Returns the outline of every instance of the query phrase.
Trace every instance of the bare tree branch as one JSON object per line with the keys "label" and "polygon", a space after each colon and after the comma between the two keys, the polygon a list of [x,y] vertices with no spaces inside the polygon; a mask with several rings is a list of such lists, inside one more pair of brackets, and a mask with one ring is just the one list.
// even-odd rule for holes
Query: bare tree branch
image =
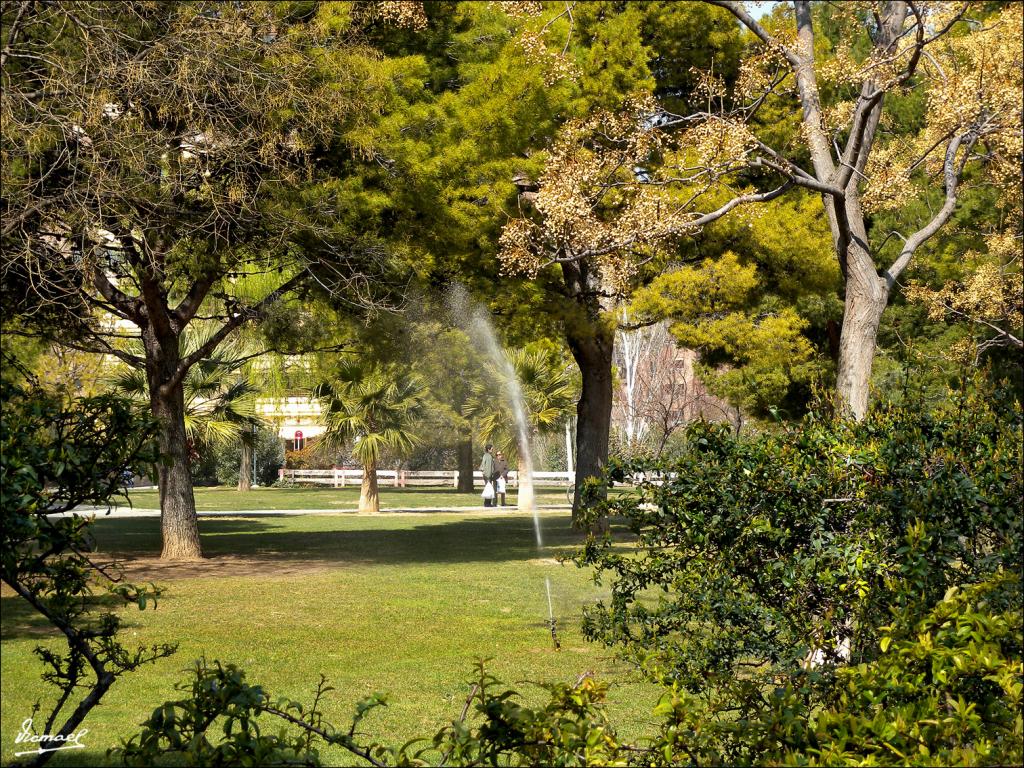
{"label": "bare tree branch", "polygon": [[16,15],[9,28],[7,38],[3,49],[0,53],[0,66],[3,66],[11,52],[11,49],[20,31],[24,14],[29,9],[32,4],[31,0],[21,0]]}
{"label": "bare tree branch", "polygon": [[93,267],[93,282],[96,289],[116,311],[118,315],[141,326],[144,320],[141,303],[138,299],[130,298],[114,285],[98,265]]}
{"label": "bare tree branch", "polygon": [[[973,130],[967,133],[954,137],[947,147],[944,164],[945,190],[945,200],[943,205],[928,223],[918,231],[908,237],[899,255],[893,263],[883,274],[888,290],[892,290],[901,274],[907,267],[918,248],[938,231],[949,219],[956,208],[958,187],[963,170],[978,136]],[[957,155],[962,146],[964,151],[958,162]]]}
{"label": "bare tree branch", "polygon": [[218,273],[211,269],[203,274],[193,282],[185,296],[171,312],[172,316],[176,319],[178,328],[184,328],[195,316],[207,294],[217,279]]}
{"label": "bare tree branch", "polygon": [[169,392],[183,380],[191,366],[210,355],[215,348],[237,328],[248,321],[261,319],[269,308],[305,279],[305,272],[300,272],[281,285],[253,306],[241,308],[203,344],[191,353],[181,358],[175,372],[160,388]]}
{"label": "bare tree branch", "polygon": [[[845,190],[853,179],[855,172],[862,172],[867,161],[881,114],[881,102],[887,90],[869,76],[863,83],[845,147],[841,158],[835,185]],[[891,53],[901,34],[908,9],[906,3],[890,3],[887,8],[885,18],[881,19],[876,45],[876,52]],[[922,21],[915,10],[917,42],[910,63],[898,82],[902,83],[912,75],[919,57],[924,38],[924,29]]]}
{"label": "bare tree branch", "polygon": [[799,58],[796,53],[783,46],[762,27],[746,10],[743,3],[732,0],[706,0],[711,4],[724,8],[730,12],[754,34],[771,49],[779,51],[795,70],[799,65]]}
{"label": "bare tree branch", "polygon": [[687,221],[685,227],[687,228],[701,227],[720,218],[737,206],[750,203],[766,202],[781,196],[793,186],[795,182],[788,180],[784,184],[772,190],[762,193],[753,193],[736,197],[726,203],[717,209],[692,220]]}

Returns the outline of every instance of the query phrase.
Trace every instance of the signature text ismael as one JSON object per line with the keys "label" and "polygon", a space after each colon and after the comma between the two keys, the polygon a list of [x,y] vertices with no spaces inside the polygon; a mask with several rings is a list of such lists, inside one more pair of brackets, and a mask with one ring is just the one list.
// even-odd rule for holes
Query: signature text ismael
{"label": "signature text ismael", "polygon": [[31,717],[23,721],[21,725],[21,730],[15,738],[15,743],[20,744],[24,743],[38,745],[37,748],[29,751],[17,752],[15,756],[48,752],[66,749],[84,748],[84,744],[79,741],[90,731],[84,729],[65,735],[56,735],[42,734],[38,735],[33,732],[33,722]]}

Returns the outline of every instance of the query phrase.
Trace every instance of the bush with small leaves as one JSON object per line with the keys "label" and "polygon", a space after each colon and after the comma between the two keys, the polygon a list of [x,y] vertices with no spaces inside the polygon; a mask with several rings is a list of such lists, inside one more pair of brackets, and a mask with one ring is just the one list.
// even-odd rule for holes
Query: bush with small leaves
{"label": "bush with small leaves", "polygon": [[[1024,727],[1022,717],[1021,609],[1003,610],[989,600],[1021,589],[1019,574],[1005,573],[988,582],[950,591],[921,619],[912,623],[899,611],[891,625],[882,628],[878,656],[872,661],[838,668],[826,675],[815,670],[798,672],[773,687],[735,678],[697,695],[675,685],[663,697],[655,713],[663,717],[662,733],[648,756],[650,765],[701,764],[838,766],[843,765],[918,765],[923,766],[1020,765],[1024,756]],[[811,706],[811,691],[826,681],[829,687],[816,706]]]}
{"label": "bush with small leaves", "polygon": [[837,695],[828,710],[815,717],[810,763],[815,765],[860,764],[870,761],[880,765],[1024,765],[1024,696],[1024,670],[1021,647],[1022,621],[1019,598],[1015,609],[1000,609],[1007,594],[1020,594],[1020,573],[1006,572],[991,581],[961,589],[954,587],[926,616],[915,622],[899,610],[890,626],[882,628],[881,654],[872,664],[859,664],[838,671]]}
{"label": "bush with small leaves", "polygon": [[[610,474],[613,481],[643,471],[655,479],[590,511],[591,516],[624,516],[638,538],[631,547],[592,537],[576,560],[611,582],[611,600],[586,610],[585,634],[618,649],[671,691],[660,711],[671,718],[664,745],[673,756],[689,750],[704,760],[749,764],[830,759],[824,743],[847,712],[857,729],[849,740],[835,736],[838,763],[848,747],[862,759],[896,758],[884,744],[916,745],[914,756],[952,764],[972,756],[992,762],[1008,759],[1005,737],[1019,727],[1009,718],[984,719],[999,685],[1001,707],[1012,706],[1014,686],[990,680],[978,689],[964,690],[952,678],[927,682],[932,687],[908,700],[909,711],[880,731],[871,728],[902,711],[899,689],[921,672],[909,662],[918,631],[943,610],[969,634],[971,621],[1019,645],[993,658],[1003,677],[1020,664],[1021,580],[1005,578],[1022,560],[1020,407],[996,391],[964,390],[935,409],[919,404],[881,405],[862,422],[818,418],[742,441],[718,425],[696,424],[689,430],[689,451],[676,461],[617,466]],[[986,605],[969,609],[959,602],[946,604],[957,589],[978,591],[986,583]],[[918,666],[933,671],[957,663],[923,645]],[[954,744],[949,718],[959,718],[976,733]],[[887,704],[868,713],[880,678],[892,683],[880,700]],[[934,715],[941,724],[930,731],[920,725]],[[982,719],[970,723],[968,708]]]}
{"label": "bush with small leaves", "polygon": [[[43,665],[42,679],[58,689],[56,701],[43,722],[32,723],[43,735],[68,738],[118,678],[144,664],[173,653],[176,646],[164,643],[130,651],[118,642],[120,619],[115,613],[96,613],[91,600],[98,589],[144,608],[159,595],[159,590],[125,583],[116,565],[95,562],[88,519],[73,511],[82,504],[106,505],[112,497],[124,494],[124,477],[134,468],[157,460],[150,438],[155,427],[149,419],[139,417],[130,402],[113,396],[82,398],[69,403],[31,386],[27,388],[5,380],[0,385],[3,403],[0,430],[0,579],[66,637],[67,649],[61,652],[41,646],[35,650]],[[42,766],[54,753],[41,750],[31,763]],[[42,708],[37,703],[33,716]]]}
{"label": "bush with small leaves", "polygon": [[478,663],[476,677],[461,716],[439,730],[432,738],[417,738],[397,746],[361,742],[355,737],[360,722],[377,707],[386,706],[386,698],[378,694],[359,701],[352,721],[343,729],[325,722],[320,711],[324,695],[331,690],[322,677],[310,707],[285,698],[274,700],[262,687],[246,682],[245,673],[233,665],[199,660],[193,670],[193,680],[178,685],[186,697],[160,705],[144,723],[143,731],[112,751],[126,765],[145,766],[173,756],[189,765],[247,766],[260,765],[323,765],[319,747],[333,744],[375,766],[472,765],[549,766],[626,765],[626,751],[619,742],[603,707],[607,687],[585,676],[572,684],[545,685],[551,697],[545,706],[535,710],[520,704],[517,692],[506,689]]}

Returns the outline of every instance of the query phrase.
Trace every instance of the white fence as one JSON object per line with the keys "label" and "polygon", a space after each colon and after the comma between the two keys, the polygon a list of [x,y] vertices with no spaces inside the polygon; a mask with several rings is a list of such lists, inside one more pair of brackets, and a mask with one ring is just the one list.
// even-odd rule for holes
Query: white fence
{"label": "white fence", "polygon": [[[435,470],[415,471],[378,469],[377,473],[378,485],[396,487],[458,487],[459,472],[455,470]],[[337,488],[361,484],[363,476],[363,469],[280,469],[279,476],[297,483],[327,485]],[[566,472],[533,472],[534,487],[565,487],[574,483],[574,473]],[[517,487],[518,483],[517,471],[511,470],[508,475],[510,487]],[[482,487],[483,483],[482,472],[474,471],[474,482]]]}

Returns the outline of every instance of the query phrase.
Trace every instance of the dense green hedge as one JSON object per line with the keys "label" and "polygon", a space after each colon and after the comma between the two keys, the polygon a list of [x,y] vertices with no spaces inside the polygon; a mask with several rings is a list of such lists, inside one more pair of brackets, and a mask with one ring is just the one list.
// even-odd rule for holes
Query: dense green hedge
{"label": "dense green hedge", "polygon": [[[997,763],[1020,754],[1020,682],[1022,522],[1021,427],[1019,405],[994,390],[959,393],[936,409],[910,403],[879,406],[862,422],[815,418],[749,439],[736,439],[720,426],[699,422],[688,431],[688,452],[671,462],[619,464],[611,469],[612,480],[647,472],[636,492],[593,507],[589,514],[624,517],[638,538],[628,547],[593,538],[577,559],[611,585],[611,599],[586,610],[585,630],[589,637],[617,648],[671,690],[672,742],[710,760],[743,763],[823,761],[911,759],[907,749],[927,764],[982,759]],[[1015,752],[1005,739],[1016,735]]]}

